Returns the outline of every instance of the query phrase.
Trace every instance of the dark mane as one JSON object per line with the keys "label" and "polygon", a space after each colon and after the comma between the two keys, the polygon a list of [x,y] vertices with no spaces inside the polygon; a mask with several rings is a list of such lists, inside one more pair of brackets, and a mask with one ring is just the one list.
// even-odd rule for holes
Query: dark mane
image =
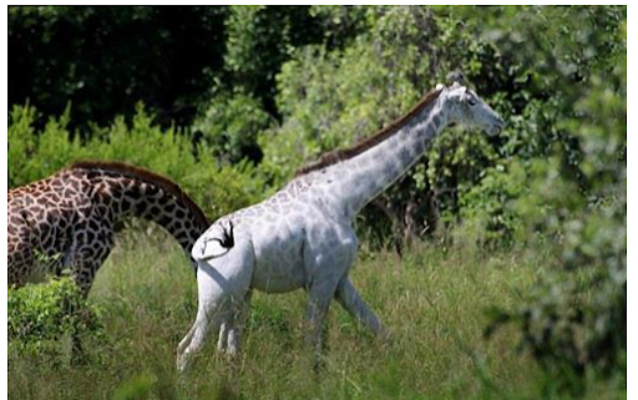
{"label": "dark mane", "polygon": [[297,177],[326,167],[354,157],[364,152],[391,137],[410,119],[436,100],[440,94],[442,90],[433,89],[424,95],[420,102],[407,113],[387,126],[383,128],[370,137],[364,139],[348,148],[335,150],[322,154],[318,161],[305,166],[298,170],[295,175]]}
{"label": "dark mane", "polygon": [[79,161],[72,164],[66,169],[98,169],[115,172],[126,176],[144,181],[155,185],[174,195],[178,200],[183,202],[186,206],[193,214],[202,228],[206,229],[210,224],[207,218],[201,209],[196,204],[176,183],[165,177],[142,168],[120,162],[110,161],[91,160],[89,161]]}

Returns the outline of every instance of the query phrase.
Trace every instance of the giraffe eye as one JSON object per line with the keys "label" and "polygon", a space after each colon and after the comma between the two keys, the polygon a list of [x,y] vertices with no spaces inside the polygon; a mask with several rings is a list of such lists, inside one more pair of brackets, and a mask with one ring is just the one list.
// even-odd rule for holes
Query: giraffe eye
{"label": "giraffe eye", "polygon": [[473,98],[469,98],[468,100],[468,104],[471,106],[475,106],[477,104],[477,100]]}

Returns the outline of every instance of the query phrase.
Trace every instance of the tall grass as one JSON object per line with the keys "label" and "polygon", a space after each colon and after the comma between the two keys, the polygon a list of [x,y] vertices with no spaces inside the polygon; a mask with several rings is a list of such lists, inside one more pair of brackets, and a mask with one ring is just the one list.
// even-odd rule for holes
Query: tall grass
{"label": "tall grass", "polygon": [[121,236],[113,253],[99,273],[89,299],[103,309],[107,342],[85,348],[87,360],[84,364],[61,363],[44,356],[26,356],[10,351],[9,374],[10,399],[43,398],[116,398],[121,399],[144,398],[173,399],[208,398],[279,399],[312,398],[326,399],[449,398],[537,398],[541,373],[529,356],[516,350],[518,338],[514,329],[504,329],[488,342],[481,336],[487,321],[485,310],[492,306],[514,307],[521,302],[521,296],[548,264],[549,254],[518,250],[487,254],[471,246],[461,245],[447,247],[425,245],[412,249],[403,259],[386,252],[363,254],[352,272],[352,280],[391,332],[391,341],[376,340],[334,302],[328,318],[327,345],[322,369],[316,375],[311,367],[310,356],[302,345],[302,327],[306,297],[302,291],[284,295],[255,294],[239,361],[233,366],[215,353],[216,338],[212,336],[189,373],[182,377],[175,372],[175,348],[195,319],[197,289],[194,275],[182,251],[167,237],[149,238],[130,234]]}

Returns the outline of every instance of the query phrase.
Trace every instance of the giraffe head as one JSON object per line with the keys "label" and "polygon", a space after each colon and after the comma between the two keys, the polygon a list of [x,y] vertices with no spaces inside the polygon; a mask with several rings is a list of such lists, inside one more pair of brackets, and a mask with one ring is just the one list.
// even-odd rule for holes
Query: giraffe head
{"label": "giraffe head", "polygon": [[499,134],[505,125],[505,122],[497,112],[496,112],[473,91],[463,84],[461,79],[457,79],[449,87],[442,84],[437,85],[437,89],[441,90],[440,99],[443,105],[448,111],[448,123],[453,124],[454,123],[472,128],[477,128],[485,131],[491,136]]}

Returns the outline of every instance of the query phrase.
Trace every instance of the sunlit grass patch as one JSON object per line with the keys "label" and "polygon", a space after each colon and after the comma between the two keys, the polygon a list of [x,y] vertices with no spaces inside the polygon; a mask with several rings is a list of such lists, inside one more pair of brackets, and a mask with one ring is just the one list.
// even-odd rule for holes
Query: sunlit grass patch
{"label": "sunlit grass patch", "polygon": [[451,247],[445,250],[435,245],[418,245],[401,260],[396,254],[382,252],[357,263],[350,277],[364,298],[377,313],[392,335],[389,341],[379,340],[362,328],[335,302],[331,305],[326,333],[326,349],[319,374],[313,372],[311,358],[302,343],[306,296],[303,291],[282,295],[254,294],[243,342],[243,350],[236,365],[230,365],[225,358],[216,354],[216,337],[212,334],[189,374],[179,377],[175,371],[176,347],[195,319],[197,291],[195,278],[189,262],[179,247],[166,238],[146,239],[131,234],[122,236],[114,252],[99,273],[89,301],[103,309],[104,332],[110,340],[102,346],[87,350],[101,356],[97,363],[52,369],[54,360],[42,358],[35,360],[12,355],[10,366],[11,398],[145,398],[302,398],[348,399],[423,398],[517,398],[523,387],[534,393],[534,376],[541,376],[538,368],[527,355],[516,350],[518,338],[515,330],[505,328],[488,342],[482,336],[487,321],[486,309],[492,306],[511,307],[520,302],[520,295],[541,275],[544,255],[518,250],[487,255],[473,248]]}

